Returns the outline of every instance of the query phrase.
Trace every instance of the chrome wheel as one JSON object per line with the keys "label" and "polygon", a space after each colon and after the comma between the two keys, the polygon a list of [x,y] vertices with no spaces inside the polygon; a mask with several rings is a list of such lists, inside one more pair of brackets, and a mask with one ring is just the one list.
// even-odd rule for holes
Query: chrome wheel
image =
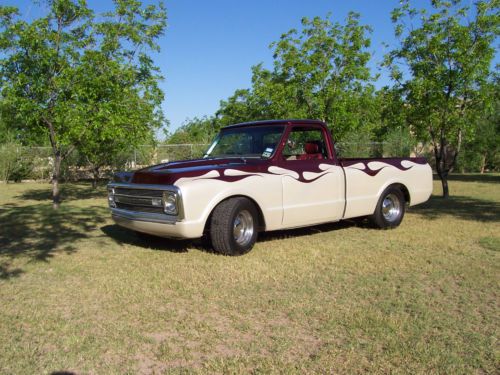
{"label": "chrome wheel", "polygon": [[246,210],[241,210],[236,216],[233,223],[233,233],[234,239],[238,245],[244,246],[252,240],[254,232],[254,223],[252,214]]}
{"label": "chrome wheel", "polygon": [[244,254],[251,250],[258,236],[259,222],[258,212],[253,202],[243,197],[234,197],[226,200],[217,205],[213,211],[210,223],[210,238],[214,250],[222,254],[235,256]]}
{"label": "chrome wheel", "polygon": [[382,214],[384,218],[387,222],[394,222],[400,217],[401,213],[401,203],[399,198],[395,194],[391,193],[384,198],[382,205]]}

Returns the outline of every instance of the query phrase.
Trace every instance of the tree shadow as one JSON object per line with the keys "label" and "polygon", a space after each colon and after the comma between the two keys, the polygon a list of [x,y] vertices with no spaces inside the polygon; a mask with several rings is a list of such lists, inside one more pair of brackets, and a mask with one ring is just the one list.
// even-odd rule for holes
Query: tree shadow
{"label": "tree shadow", "polygon": [[121,227],[117,225],[107,225],[100,228],[103,233],[120,245],[126,244],[154,250],[165,251],[176,253],[185,253],[190,250],[194,249],[206,252],[213,252],[211,248],[206,244],[205,239],[188,239],[184,240],[164,238],[140,233],[135,232],[126,228]]}
{"label": "tree shadow", "polygon": [[[95,190],[89,183],[78,182],[74,183],[61,184],[61,201],[71,201],[89,199],[98,199],[106,197],[105,183],[100,183]],[[36,189],[28,190],[17,196],[15,198],[23,200],[46,201],[52,201],[52,193],[51,186],[47,184],[47,189]]]}
{"label": "tree shadow", "polygon": [[71,253],[77,251],[76,241],[89,237],[98,224],[103,223],[108,213],[105,207],[97,206],[85,207],[63,206],[55,211],[50,204],[40,204],[28,206],[19,206],[12,204],[8,204],[0,208],[0,254],[3,259],[11,259],[0,264],[0,277],[8,278],[20,275],[23,271],[19,269],[10,269],[12,260],[18,257],[26,257],[31,261],[48,261],[56,251]]}
{"label": "tree shadow", "polygon": [[426,202],[411,208],[411,212],[421,215],[428,219],[434,220],[445,215],[449,215],[461,219],[484,222],[498,222],[500,219],[500,204],[494,201],[484,200],[463,196],[451,196],[446,199],[434,196]]}
{"label": "tree shadow", "polygon": [[11,269],[11,263],[9,262],[4,262],[0,263],[0,279],[9,279],[11,278],[20,276],[20,275],[25,272],[18,268]]}

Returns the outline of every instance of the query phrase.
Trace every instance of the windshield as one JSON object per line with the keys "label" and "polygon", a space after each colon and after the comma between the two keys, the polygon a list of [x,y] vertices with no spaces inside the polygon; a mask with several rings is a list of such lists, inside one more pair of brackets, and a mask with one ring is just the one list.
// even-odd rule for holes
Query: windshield
{"label": "windshield", "polygon": [[270,158],[276,150],[284,130],[285,126],[260,126],[252,126],[222,130],[211,145],[206,153],[204,157],[241,157]]}

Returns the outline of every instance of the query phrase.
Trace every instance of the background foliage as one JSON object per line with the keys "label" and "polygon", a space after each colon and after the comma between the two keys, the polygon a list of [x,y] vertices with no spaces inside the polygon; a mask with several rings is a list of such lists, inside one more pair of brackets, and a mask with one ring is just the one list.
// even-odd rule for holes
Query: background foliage
{"label": "background foliage", "polygon": [[[416,2],[402,1],[391,15],[399,44],[387,47],[390,51],[380,68],[391,74],[391,85],[376,88],[377,77],[371,69],[371,27],[361,23],[359,14],[349,13],[344,22],[332,22],[331,16],[302,19],[298,28],[287,31],[270,46],[274,59],[272,67],[257,64],[252,66],[252,87],[238,89],[229,98],[221,100],[219,108],[213,115],[188,120],[161,142],[154,136],[157,128],[167,125],[160,108],[163,97],[157,83],[162,78],[150,55],[158,50],[157,41],[164,33],[167,12],[161,3],[157,6],[145,6],[134,0],[115,0],[113,12],[96,16],[83,1],[48,0],[48,15],[26,23],[15,8],[0,6],[0,73],[0,177],[4,180],[47,178],[49,168],[52,181],[85,177],[102,178],[119,169],[131,169],[148,163],[199,156],[221,127],[234,123],[273,118],[314,118],[326,121],[333,133],[342,156],[397,156],[426,155],[445,181],[450,172],[483,172],[499,170],[498,67],[492,64],[499,32],[499,0],[478,1],[472,5],[465,1],[432,1],[430,10],[419,9]],[[51,147],[51,155],[41,149],[25,148],[34,146]]]}
{"label": "background foliage", "polygon": [[[375,89],[373,76],[369,68],[370,26],[360,24],[358,14],[350,13],[343,24],[333,23],[327,18],[302,19],[301,31],[293,29],[283,34],[279,40],[271,44],[274,58],[273,69],[266,69],[261,63],[252,67],[252,88],[239,89],[228,99],[221,101],[219,110],[211,117],[190,120],[168,137],[167,143],[186,142],[204,142],[224,126],[232,123],[270,118],[316,118],[327,122],[344,156],[426,155],[445,182],[450,171],[481,172],[498,170],[498,66],[492,66],[495,49],[494,45],[499,33],[499,1],[477,1],[472,9],[468,1],[432,1],[431,11],[416,8],[408,1],[403,1],[392,13],[395,31],[401,43],[392,47],[380,69],[387,69],[393,80],[393,85]],[[445,195],[448,186],[443,184]]]}
{"label": "background foliage", "polygon": [[95,172],[112,157],[128,147],[139,144],[152,137],[153,131],[162,124],[163,118],[160,107],[163,96],[157,82],[161,77],[148,52],[159,50],[156,40],[161,36],[166,25],[166,14],[163,4],[143,6],[141,2],[133,0],[114,0],[114,10],[96,17],[84,0],[47,0],[47,14],[30,22],[26,22],[15,7],[0,6],[0,75],[3,118],[17,141],[28,143],[34,139],[46,138],[52,150],[52,175],[54,208],[58,206],[60,200],[58,183],[61,178],[62,164],[76,148],[85,156]]}

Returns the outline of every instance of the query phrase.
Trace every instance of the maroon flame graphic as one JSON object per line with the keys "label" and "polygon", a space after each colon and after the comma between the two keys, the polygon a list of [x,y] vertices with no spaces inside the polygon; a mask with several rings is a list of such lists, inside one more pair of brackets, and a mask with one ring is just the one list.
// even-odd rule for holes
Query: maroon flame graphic
{"label": "maroon flame graphic", "polygon": [[[342,161],[342,165],[347,168],[349,168],[361,171],[367,174],[372,177],[376,176],[381,171],[386,168],[390,166],[394,167],[402,171],[406,171],[414,167],[413,166],[405,167],[402,164],[403,161],[410,161],[416,164],[426,165],[427,161],[423,158],[410,158],[403,159],[389,158],[387,159],[373,159],[369,160],[363,159],[346,159]],[[372,169],[368,164],[371,162],[379,162],[387,164],[377,169]],[[357,164],[362,164],[363,168],[352,167]]]}

